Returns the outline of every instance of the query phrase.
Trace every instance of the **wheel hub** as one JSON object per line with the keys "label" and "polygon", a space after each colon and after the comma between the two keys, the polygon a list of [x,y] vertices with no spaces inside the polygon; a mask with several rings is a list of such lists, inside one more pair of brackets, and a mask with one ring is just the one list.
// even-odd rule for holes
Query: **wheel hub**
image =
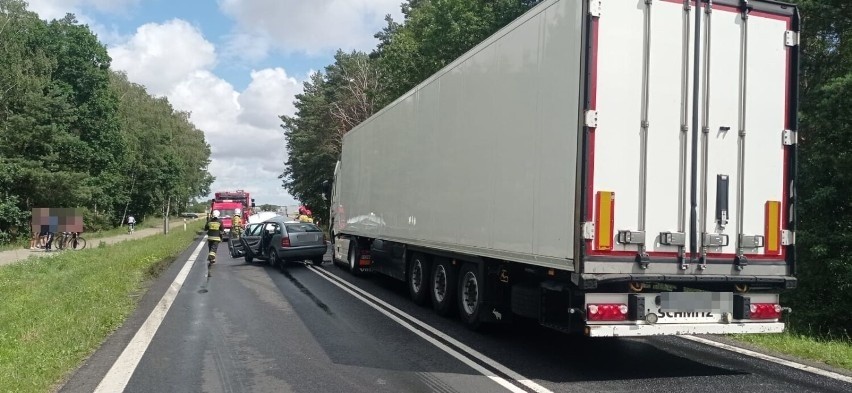
{"label": "wheel hub", "polygon": [[471,272],[467,272],[464,277],[463,283],[463,306],[465,311],[468,315],[472,315],[475,311],[478,300],[478,283],[475,275]]}
{"label": "wheel hub", "polygon": [[412,268],[411,277],[411,281],[412,289],[417,293],[419,293],[422,287],[423,273],[422,264],[420,260],[416,260]]}
{"label": "wheel hub", "polygon": [[447,282],[447,278],[446,271],[443,265],[438,265],[436,268],[434,286],[433,288],[434,292],[435,298],[438,302],[442,302],[446,295]]}

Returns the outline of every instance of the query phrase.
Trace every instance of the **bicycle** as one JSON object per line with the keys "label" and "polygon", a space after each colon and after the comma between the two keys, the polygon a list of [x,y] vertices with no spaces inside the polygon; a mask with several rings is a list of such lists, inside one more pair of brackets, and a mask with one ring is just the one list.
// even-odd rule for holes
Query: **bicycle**
{"label": "bicycle", "polygon": [[86,246],[86,240],[80,236],[78,232],[62,232],[59,236],[57,240],[58,241],[57,246],[57,250],[63,250],[68,247],[73,250],[83,250]]}
{"label": "bicycle", "polygon": [[128,226],[128,233],[133,234],[135,230],[135,223],[129,223]]}

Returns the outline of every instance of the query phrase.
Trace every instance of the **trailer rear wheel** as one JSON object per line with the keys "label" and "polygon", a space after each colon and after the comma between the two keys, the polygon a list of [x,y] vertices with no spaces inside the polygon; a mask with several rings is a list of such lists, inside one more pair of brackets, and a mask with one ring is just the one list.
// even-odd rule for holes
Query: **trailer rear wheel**
{"label": "trailer rear wheel", "polygon": [[349,253],[348,257],[349,263],[349,270],[351,274],[357,276],[361,274],[360,265],[359,267],[360,259],[360,249],[356,240],[352,239],[350,242]]}
{"label": "trailer rear wheel", "polygon": [[465,325],[472,329],[477,329],[481,326],[480,316],[483,300],[483,294],[484,284],[481,276],[479,272],[478,266],[467,262],[461,269],[459,273],[458,290],[458,308],[460,316]]}
{"label": "trailer rear wheel", "polygon": [[456,301],[456,285],[457,283],[456,272],[452,265],[451,261],[442,258],[437,260],[433,267],[430,282],[430,295],[432,302],[433,308],[439,315],[446,316],[453,312]]}
{"label": "trailer rear wheel", "polygon": [[424,254],[416,253],[411,259],[408,270],[407,284],[412,300],[419,305],[425,305],[429,299],[429,289],[430,265],[429,260]]}

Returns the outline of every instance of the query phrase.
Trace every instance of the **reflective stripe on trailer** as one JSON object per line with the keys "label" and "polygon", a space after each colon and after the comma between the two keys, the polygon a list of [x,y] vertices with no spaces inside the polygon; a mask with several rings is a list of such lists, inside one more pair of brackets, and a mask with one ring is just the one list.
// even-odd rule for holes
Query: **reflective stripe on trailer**
{"label": "reflective stripe on trailer", "polygon": [[586,336],[593,337],[620,337],[666,335],[722,334],[767,333],[780,333],[784,331],[785,324],[780,322],[770,323],[744,323],[722,324],[658,324],[652,325],[648,324],[634,325],[587,325],[585,329]]}

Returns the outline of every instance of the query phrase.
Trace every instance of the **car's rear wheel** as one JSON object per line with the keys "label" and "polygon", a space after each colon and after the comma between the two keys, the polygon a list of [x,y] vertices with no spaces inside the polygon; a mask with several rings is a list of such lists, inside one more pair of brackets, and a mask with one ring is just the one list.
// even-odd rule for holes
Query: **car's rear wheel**
{"label": "car's rear wheel", "polygon": [[267,261],[270,266],[275,267],[279,264],[279,260],[277,256],[277,254],[274,248],[270,247],[267,253]]}
{"label": "car's rear wheel", "polygon": [[323,257],[321,255],[320,257],[316,257],[311,260],[314,265],[318,266],[322,265],[323,261]]}
{"label": "car's rear wheel", "polygon": [[453,266],[451,261],[447,259],[441,258],[437,260],[432,269],[430,284],[430,295],[434,309],[439,315],[446,316],[452,313],[455,309],[457,289],[457,273]]}
{"label": "car's rear wheel", "polygon": [[430,265],[428,257],[423,254],[418,253],[413,255],[409,264],[407,282],[410,295],[413,301],[419,305],[425,305],[429,299],[429,285],[428,285],[430,274]]}

